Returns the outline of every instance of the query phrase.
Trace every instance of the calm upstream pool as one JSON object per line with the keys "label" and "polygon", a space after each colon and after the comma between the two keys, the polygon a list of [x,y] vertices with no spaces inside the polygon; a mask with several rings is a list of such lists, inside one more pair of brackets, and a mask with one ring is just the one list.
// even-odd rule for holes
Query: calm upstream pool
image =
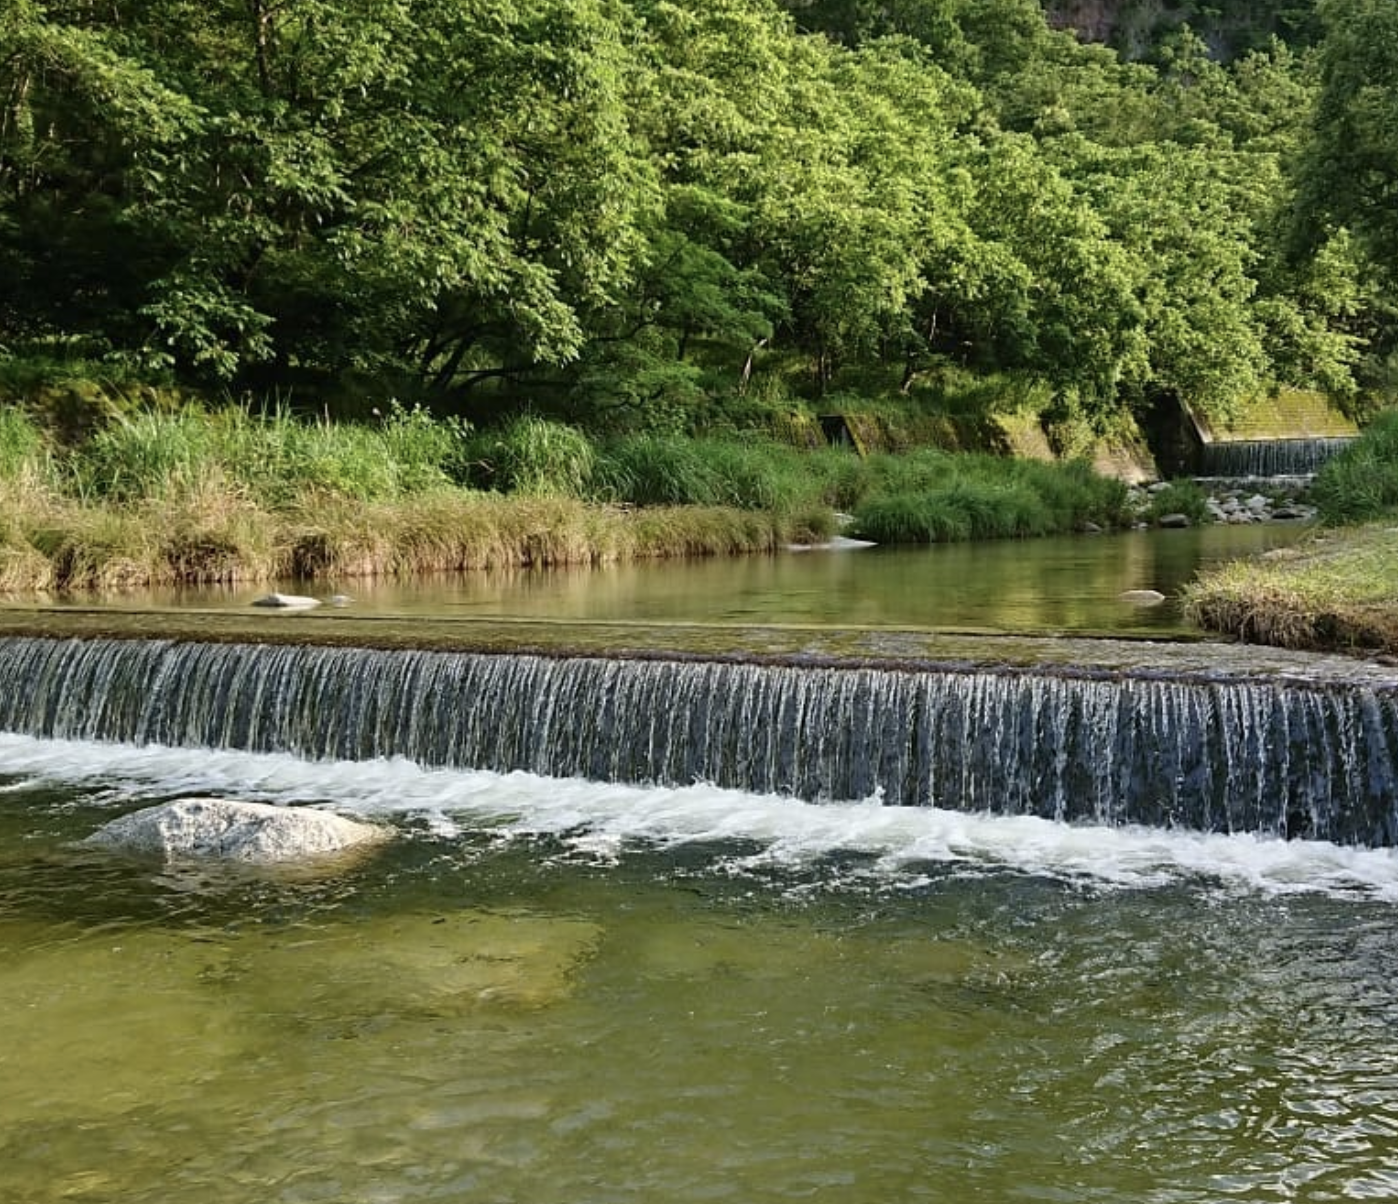
{"label": "calm upstream pool", "polygon": [[[1131,632],[1185,629],[1176,602],[1180,590],[1202,566],[1259,553],[1295,541],[1306,529],[1290,523],[1242,527],[1216,526],[1176,531],[1150,531],[1018,541],[804,553],[456,576],[411,583],[351,581],[283,584],[286,590],[323,597],[339,592],[351,594],[354,613],[390,615],[481,616],[607,621],[821,624]],[[263,590],[247,587],[131,593],[110,600],[120,606],[183,606],[241,610]],[[1163,606],[1146,609],[1122,600],[1123,591],[1153,589],[1168,596]]]}
{"label": "calm upstream pool", "polygon": [[[0,737],[0,1201],[224,1202],[228,1201],[584,1204],[788,1201],[1303,1201],[1393,1199],[1398,1192],[1398,861],[1391,852],[1135,829],[1106,830],[865,804],[816,806],[700,786],[665,790],[418,768],[404,762],[316,765],[277,755],[178,751]],[[393,825],[399,838],[378,857],[320,880],[124,860],[74,844],[117,811],[200,791],[327,806]]]}

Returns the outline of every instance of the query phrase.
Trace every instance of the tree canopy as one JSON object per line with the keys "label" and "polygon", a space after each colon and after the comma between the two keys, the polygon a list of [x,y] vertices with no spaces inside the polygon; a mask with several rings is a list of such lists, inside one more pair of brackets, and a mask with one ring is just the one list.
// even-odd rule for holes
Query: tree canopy
{"label": "tree canopy", "polygon": [[813,394],[874,376],[912,394],[941,365],[1015,373],[1046,383],[1058,403],[1102,419],[1163,389],[1215,414],[1273,384],[1317,385],[1342,396],[1383,382],[1398,239],[1398,10],[1384,0],[1297,0],[1270,26],[1297,44],[1249,37],[1250,50],[1227,62],[1185,24],[1131,60],[1052,26],[1036,0],[903,0],[878,4],[756,0],[69,0],[11,0],[0,19],[0,355],[63,345],[116,369],[238,389],[354,379],[461,412],[529,403],[579,418],[647,428],[692,425],[717,400],[746,392],[770,361],[795,366]]}

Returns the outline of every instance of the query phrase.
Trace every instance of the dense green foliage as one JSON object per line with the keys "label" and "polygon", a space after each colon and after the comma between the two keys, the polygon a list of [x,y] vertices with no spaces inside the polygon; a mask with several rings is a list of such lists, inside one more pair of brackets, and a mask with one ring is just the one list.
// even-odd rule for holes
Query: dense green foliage
{"label": "dense green foliage", "polygon": [[[1342,396],[1384,385],[1397,310],[1387,269],[1395,246],[1394,6],[1383,0],[1292,0],[1259,25],[1252,5],[1171,5],[1165,35],[1134,60],[1052,28],[1036,0],[905,0],[876,4],[791,0],[165,0],[9,0],[0,16],[0,361],[71,362],[107,380],[170,380],[241,393],[404,400],[481,421],[533,409],[600,432],[662,434],[715,426],[799,392],[900,390],[914,402],[935,396],[943,369],[993,370],[1045,382],[1051,421],[1075,414],[1100,423],[1165,391],[1215,415],[1273,383],[1321,387]],[[1249,32],[1246,54],[1224,63],[1180,19],[1193,13]]]}
{"label": "dense green foliage", "polygon": [[1318,474],[1312,488],[1312,495],[1324,521],[1334,524],[1364,522],[1398,515],[1398,413],[1388,413],[1377,418],[1355,442],[1326,463]]}

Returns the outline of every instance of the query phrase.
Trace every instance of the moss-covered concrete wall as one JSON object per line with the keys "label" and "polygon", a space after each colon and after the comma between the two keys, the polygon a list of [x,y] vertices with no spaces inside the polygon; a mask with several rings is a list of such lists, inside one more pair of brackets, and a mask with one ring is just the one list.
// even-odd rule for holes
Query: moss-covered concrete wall
{"label": "moss-covered concrete wall", "polygon": [[1243,404],[1231,419],[1223,423],[1211,422],[1200,415],[1192,415],[1205,442],[1245,441],[1279,439],[1348,437],[1358,434],[1357,424],[1320,392],[1283,388],[1272,394],[1264,395]]}

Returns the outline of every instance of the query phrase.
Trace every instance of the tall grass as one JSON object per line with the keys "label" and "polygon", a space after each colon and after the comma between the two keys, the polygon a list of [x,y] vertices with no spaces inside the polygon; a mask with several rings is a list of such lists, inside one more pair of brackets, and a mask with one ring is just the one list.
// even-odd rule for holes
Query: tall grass
{"label": "tall grass", "polygon": [[327,579],[596,562],[635,557],[726,554],[774,549],[788,542],[820,542],[836,530],[835,508],[855,511],[859,532],[884,543],[1027,536],[1121,521],[1127,491],[1086,468],[926,450],[865,458],[841,449],[806,450],[759,436],[628,436],[597,444],[578,429],[526,415],[500,431],[475,434],[461,423],[395,407],[373,424],[306,420],[284,409],[256,415],[235,407],[210,412],[194,406],[125,411],[82,440],[60,460],[51,453],[49,435],[19,409],[0,406],[0,589],[108,589],[146,583],[263,581],[287,577]]}
{"label": "tall grass", "polygon": [[12,404],[0,404],[0,481],[25,486],[33,486],[45,481],[52,466],[44,435],[23,410]]}
{"label": "tall grass", "polygon": [[71,463],[72,484],[80,496],[128,504],[142,500],[166,500],[194,490],[214,478],[223,477],[223,462],[214,425],[205,413],[190,406],[173,413],[150,411],[121,416],[80,445]]}
{"label": "tall grass", "polygon": [[210,414],[194,406],[172,412],[146,411],[120,416],[80,445],[72,461],[72,487],[79,496],[123,504],[191,497],[216,485],[274,508],[319,500],[328,495],[368,502],[392,500],[452,485],[465,460],[466,433],[462,424],[436,421],[423,411],[396,408],[378,425],[305,421],[283,409],[259,416],[232,408]]}
{"label": "tall grass", "polygon": [[1398,514],[1398,410],[1378,416],[1356,441],[1324,464],[1313,482],[1311,495],[1324,522],[1331,524],[1358,523]]}
{"label": "tall grass", "polygon": [[536,497],[581,498],[589,491],[597,454],[589,437],[575,427],[525,414],[497,432],[484,432],[469,440],[470,481],[481,488]]}
{"label": "tall grass", "polygon": [[1124,484],[1099,476],[1082,463],[1057,464],[983,456],[923,452],[904,457],[884,457],[873,468],[875,478],[868,494],[854,507],[856,534],[884,543],[933,542],[1036,536],[1077,530],[1089,523],[1104,527],[1124,522],[1128,494]]}
{"label": "tall grass", "polygon": [[758,435],[743,440],[733,436],[693,438],[665,435],[645,434],[615,439],[600,448],[592,493],[598,499],[642,506],[667,505],[724,506],[783,514],[837,505],[855,497],[867,486],[859,458],[848,452],[825,449],[813,454]]}

